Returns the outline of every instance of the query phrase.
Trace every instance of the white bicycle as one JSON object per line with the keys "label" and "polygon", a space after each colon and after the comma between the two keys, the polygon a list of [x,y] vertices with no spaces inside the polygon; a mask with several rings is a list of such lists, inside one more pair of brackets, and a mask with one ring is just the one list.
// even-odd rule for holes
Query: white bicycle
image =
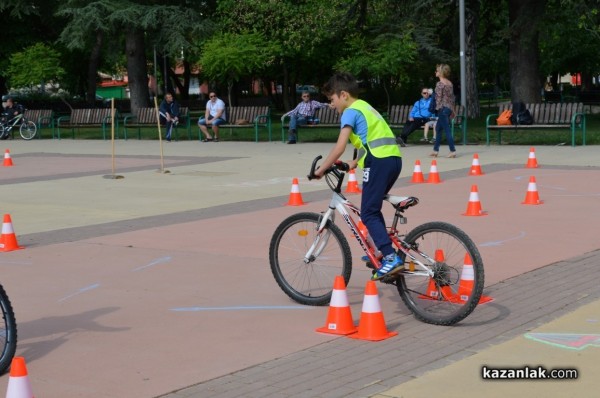
{"label": "white bicycle", "polygon": [[[397,253],[404,261],[405,269],[383,277],[378,281],[396,286],[404,303],[420,321],[440,325],[452,325],[466,318],[477,306],[484,288],[484,271],[481,256],[474,242],[460,228],[445,222],[429,222],[418,226],[405,235],[398,231],[398,225],[406,224],[407,220],[402,213],[419,202],[418,198],[387,195],[385,199],[394,207],[395,213],[388,232]],[[346,237],[335,223],[335,214],[339,213],[368,258],[365,265],[374,270],[380,267],[381,256],[368,236],[351,215],[360,216],[360,209],[345,198],[341,191],[345,173],[350,167],[345,163],[339,161],[326,171],[325,178],[333,194],[327,210],[321,213],[302,212],[288,217],[276,228],[270,243],[269,254],[271,270],[278,284],[287,295],[298,303],[309,305],[325,305],[330,302],[334,277],[342,274],[347,286],[352,272],[352,253]],[[313,162],[308,178],[312,180],[320,155]]]}
{"label": "white bicycle", "polygon": [[37,126],[33,121],[26,119],[23,113],[10,118],[6,116],[0,120],[0,139],[5,139],[9,138],[13,129],[19,124],[19,130],[21,137],[25,140],[29,140],[33,139],[36,135],[37,131]]}

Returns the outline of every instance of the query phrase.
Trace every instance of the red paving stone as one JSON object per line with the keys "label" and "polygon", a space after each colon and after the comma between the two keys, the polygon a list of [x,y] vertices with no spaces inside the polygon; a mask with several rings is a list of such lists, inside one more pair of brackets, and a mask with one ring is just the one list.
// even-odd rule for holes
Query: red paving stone
{"label": "red paving stone", "polygon": [[[328,309],[298,306],[280,291],[270,272],[267,252],[271,234],[281,220],[294,212],[325,210],[327,193],[321,193],[302,207],[283,206],[287,197],[252,202],[252,206],[227,216],[219,206],[212,207],[216,215],[196,215],[188,222],[181,222],[181,214],[171,222],[168,214],[137,230],[75,239],[71,242],[40,245],[0,255],[2,282],[13,301],[19,329],[18,355],[25,356],[35,396],[71,396],[84,397],[157,396],[244,370],[250,375],[254,366],[270,369],[271,361],[296,355],[310,356],[310,350],[324,349],[337,338],[313,332],[324,322]],[[597,206],[600,195],[593,181],[600,181],[600,170],[557,168],[492,170],[484,165],[485,176],[467,177],[468,166],[440,184],[408,184],[410,172],[393,194],[419,196],[421,203],[407,212],[408,230],[426,221],[441,220],[456,224],[472,237],[482,253],[486,274],[486,294],[493,294],[500,282],[598,249],[597,236],[585,232]],[[393,287],[379,286],[380,298],[389,328],[403,335],[420,326],[407,312]],[[356,265],[347,289],[355,321],[359,318],[367,270],[361,268],[357,244],[351,243]],[[490,214],[485,217],[464,217],[471,185],[477,183],[483,208]],[[543,206],[522,205],[530,175],[535,175]],[[242,396],[247,383],[226,391],[223,396]],[[177,396],[212,396],[199,388]],[[129,166],[153,167],[145,159],[130,160]],[[88,162],[77,171],[86,172],[102,166]],[[283,390],[264,388],[262,397],[271,391],[277,396]],[[0,378],[0,390],[6,386],[7,376]],[[351,350],[353,342],[336,342]],[[293,382],[285,391],[294,397]],[[67,159],[78,163],[77,156]],[[278,199],[282,206],[272,206]]]}

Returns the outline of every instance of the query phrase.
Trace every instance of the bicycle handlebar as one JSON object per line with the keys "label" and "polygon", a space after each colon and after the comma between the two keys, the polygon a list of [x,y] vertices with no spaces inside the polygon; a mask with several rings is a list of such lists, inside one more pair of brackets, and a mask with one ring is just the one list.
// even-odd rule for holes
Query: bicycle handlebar
{"label": "bicycle handlebar", "polygon": [[[334,173],[338,178],[343,177],[343,173],[340,173],[340,170],[346,172],[350,170],[350,166],[346,163],[339,160],[337,160],[334,164],[325,171],[324,175],[331,173]],[[307,176],[308,179],[311,180],[315,178],[315,171],[320,167],[317,167],[317,162],[323,157],[320,155],[313,160],[309,174]]]}
{"label": "bicycle handlebar", "polygon": [[[338,160],[324,172],[325,178],[328,174],[333,173],[337,180],[337,184],[334,186],[331,180],[327,179],[327,182],[331,189],[338,193],[341,192],[341,187],[345,175],[342,171],[346,172],[350,170],[350,165],[342,161]],[[313,160],[310,171],[307,177],[310,181],[316,177],[314,173],[318,169],[317,164],[320,159],[322,159],[321,154]]]}

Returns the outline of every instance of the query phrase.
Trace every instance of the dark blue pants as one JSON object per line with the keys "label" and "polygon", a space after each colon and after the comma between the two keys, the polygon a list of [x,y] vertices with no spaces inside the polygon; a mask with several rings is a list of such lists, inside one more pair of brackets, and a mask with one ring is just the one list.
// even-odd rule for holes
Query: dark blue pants
{"label": "dark blue pants", "polygon": [[449,149],[452,152],[456,152],[450,124],[450,117],[452,110],[444,106],[438,113],[438,120],[436,126],[436,137],[434,146],[433,150],[438,153],[441,142],[441,131],[444,130]]}
{"label": "dark blue pants", "polygon": [[375,244],[381,253],[385,256],[393,253],[394,251],[392,244],[387,232],[386,223],[381,210],[384,196],[390,191],[400,174],[402,166],[402,159],[398,157],[377,158],[368,153],[365,161],[365,165],[363,171],[363,178],[361,208],[361,219],[367,228]]}

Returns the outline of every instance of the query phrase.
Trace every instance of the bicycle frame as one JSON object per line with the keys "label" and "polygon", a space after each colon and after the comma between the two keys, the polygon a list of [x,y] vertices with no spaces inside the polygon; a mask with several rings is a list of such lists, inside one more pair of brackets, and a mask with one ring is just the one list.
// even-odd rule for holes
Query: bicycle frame
{"label": "bicycle frame", "polygon": [[21,113],[13,117],[2,122],[1,124],[4,130],[11,131],[13,127],[15,127],[19,122],[23,122],[25,120],[24,118],[24,114]]}
{"label": "bicycle frame", "polygon": [[[337,211],[341,215],[372,264],[378,269],[381,265],[380,261],[375,254],[377,249],[373,246],[362,232],[348,210],[352,211],[356,215],[360,218],[360,209],[338,192],[334,191],[327,211],[324,212],[318,228],[318,235],[304,257],[304,262],[308,264],[313,258],[318,257],[327,244],[331,232],[322,235],[329,220],[335,223],[335,212]],[[397,226],[398,222],[404,223],[406,219],[397,210],[392,225],[389,229],[389,235],[395,247],[402,251],[410,259],[409,268],[404,273],[409,274],[432,277],[434,273],[431,268],[427,267],[415,257],[404,247],[406,243],[398,238]],[[433,265],[435,260],[418,250],[416,250],[419,254]],[[419,270],[414,269],[416,264]]]}

